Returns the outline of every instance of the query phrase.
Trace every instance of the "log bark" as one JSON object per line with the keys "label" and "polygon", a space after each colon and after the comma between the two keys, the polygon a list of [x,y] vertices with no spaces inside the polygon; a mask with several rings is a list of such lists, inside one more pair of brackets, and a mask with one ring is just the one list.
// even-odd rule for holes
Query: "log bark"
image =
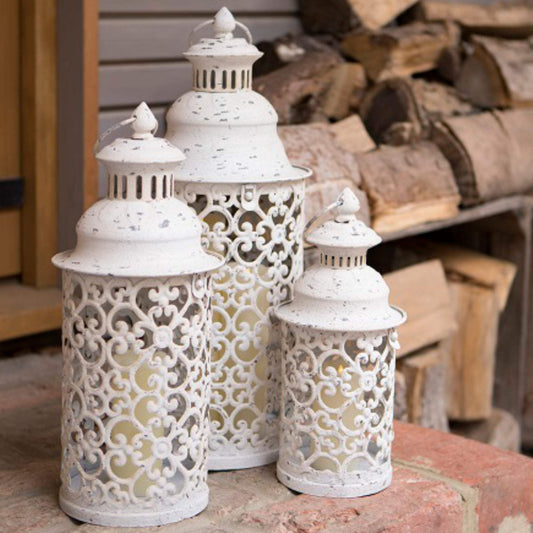
{"label": "log bark", "polygon": [[447,354],[447,407],[448,417],[453,420],[476,420],[488,418],[491,414],[494,379],[495,357],[497,338],[499,314],[498,298],[495,290],[467,281],[449,279],[450,292],[455,312],[458,329],[451,339],[443,342],[443,348]]}
{"label": "log bark", "polygon": [[409,422],[426,427],[442,431],[450,431],[446,411],[446,370],[439,344],[411,355],[398,361],[398,368],[405,378],[407,407],[407,418]]}
{"label": "log bark", "polygon": [[359,115],[354,114],[345,119],[330,125],[329,129],[335,137],[337,143],[345,150],[354,154],[369,152],[377,147],[369,135]]}
{"label": "log bark", "polygon": [[368,77],[376,82],[396,77],[408,76],[415,73],[428,71],[437,67],[442,52],[451,46],[457,45],[459,38],[457,27],[452,24],[427,24],[416,22],[407,25],[379,30],[374,32],[352,33],[343,40],[341,47],[344,52],[349,56],[363,64]]}
{"label": "log bark", "polygon": [[509,413],[501,409],[493,408],[489,419],[472,422],[455,422],[451,424],[451,432],[455,434],[494,446],[498,448],[517,453],[520,452],[521,444],[521,437],[520,426],[517,420]]}
{"label": "log bark", "polygon": [[471,2],[452,2],[444,0],[422,0],[421,5],[422,17],[428,22],[452,20],[458,23],[465,29],[474,33],[516,38],[528,36],[533,33],[533,7],[526,2],[516,4],[502,3],[494,3],[487,5]]}
{"label": "log bark", "polygon": [[533,109],[500,111],[467,116],[446,118],[433,125],[431,138],[437,144],[452,166],[464,205],[469,205],[511,194],[521,193],[533,187],[533,151],[530,147],[533,136]]}
{"label": "log bark", "polygon": [[391,21],[408,8],[417,2],[417,0],[381,0],[377,2],[371,2],[367,0],[299,0],[299,6],[302,23],[306,31],[310,33],[328,33],[336,35],[342,35],[356,28],[378,29]]}
{"label": "log bark", "polygon": [[361,116],[369,133],[376,142],[391,144],[403,144],[430,137],[431,122],[444,117],[467,114],[473,111],[472,105],[462,98],[454,88],[437,82],[431,82],[421,79],[408,79],[396,78],[376,84],[371,90],[367,92],[361,104],[360,111]]}
{"label": "log bark", "polygon": [[368,196],[371,208],[372,223],[376,231],[384,233],[396,231],[425,222],[449,218],[457,214],[460,198],[451,168],[443,155],[433,143],[423,142],[410,146],[381,146],[377,150],[357,156],[363,187]]}
{"label": "log bark", "polygon": [[472,40],[473,50],[463,65],[456,83],[457,89],[476,105],[487,108],[498,107],[520,107],[533,105],[533,49],[529,40],[507,40],[488,37],[474,36]]}
{"label": "log bark", "polygon": [[457,328],[449,291],[442,265],[439,260],[430,260],[384,275],[390,290],[390,301],[407,312],[408,321],[399,328],[399,335],[401,348],[397,356],[401,358],[423,348],[428,347],[450,337]]}
{"label": "log bark", "polygon": [[339,144],[335,134],[327,124],[303,124],[302,125],[282,126],[278,130],[289,158],[293,163],[308,167],[313,170],[313,175],[308,181],[306,193],[306,217],[310,218],[321,211],[335,199],[346,186],[354,190],[361,202],[361,219],[368,223],[369,219],[368,201],[365,194],[359,187],[361,180],[355,156]]}
{"label": "log bark", "polygon": [[338,55],[324,52],[310,52],[301,59],[293,62],[264,76],[259,77],[254,80],[254,89],[268,99],[277,112],[280,124],[290,124],[308,122],[327,118],[323,115],[314,116],[319,110],[321,95],[329,88],[330,81],[327,76],[328,72],[342,61]]}
{"label": "log bark", "polygon": [[339,120],[345,118],[358,108],[366,88],[367,82],[364,68],[359,63],[346,62],[335,67],[326,75],[329,82],[329,86],[324,95],[320,107],[322,112],[328,119]]}

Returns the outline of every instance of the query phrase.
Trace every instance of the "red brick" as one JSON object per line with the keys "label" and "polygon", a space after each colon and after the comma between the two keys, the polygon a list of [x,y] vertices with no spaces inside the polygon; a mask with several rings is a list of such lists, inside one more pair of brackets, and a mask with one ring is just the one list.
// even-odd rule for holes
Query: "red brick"
{"label": "red brick", "polygon": [[470,487],[478,492],[476,510],[480,532],[495,532],[506,517],[524,516],[530,524],[533,523],[533,460],[525,456],[505,451],[471,440],[402,423],[395,423],[395,439],[393,447],[393,459],[403,465],[414,468],[423,475],[423,471],[450,479]]}
{"label": "red brick", "polygon": [[462,501],[460,495],[442,482],[425,479],[416,473],[403,468],[395,468],[393,481],[390,487],[382,492],[365,498],[349,499],[335,499],[301,495],[286,501],[264,506],[257,510],[243,514],[241,518],[243,523],[258,526],[261,531],[276,533],[315,533],[329,531],[337,533],[406,533],[453,533],[462,531],[463,517]]}

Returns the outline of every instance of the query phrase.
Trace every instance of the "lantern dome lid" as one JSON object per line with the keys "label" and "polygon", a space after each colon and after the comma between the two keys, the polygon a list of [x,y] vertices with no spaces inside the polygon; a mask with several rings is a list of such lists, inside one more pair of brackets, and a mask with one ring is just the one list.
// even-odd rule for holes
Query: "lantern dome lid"
{"label": "lantern dome lid", "polygon": [[306,239],[311,244],[315,244],[320,252],[320,264],[309,267],[295,285],[293,301],[278,308],[276,312],[278,317],[284,321],[302,326],[331,331],[353,331],[357,332],[386,330],[398,326],[406,320],[406,315],[402,310],[389,304],[389,290],[382,276],[375,270],[366,264],[366,251],[381,242],[381,238],[363,222],[357,219],[356,214],[359,210],[359,203],[354,193],[349,189],[345,189],[334,204],[328,207],[324,213],[309,222],[308,227],[326,215],[334,215],[332,220],[328,220],[310,232]]}
{"label": "lantern dome lid", "polygon": [[[191,35],[189,48],[183,55],[188,59],[193,60],[197,58],[204,58],[221,60],[219,58],[240,58],[245,60],[245,64],[253,62],[263,55],[252,43],[252,38],[248,28],[236,20],[228,8],[222,7],[215,15],[213,19],[203,22],[194,29]],[[192,39],[195,33],[202,28],[212,23],[214,36],[210,37],[205,37],[201,39],[197,43],[193,43]],[[238,26],[244,31],[246,38],[236,37],[233,34]]]}
{"label": "lantern dome lid", "polygon": [[108,191],[107,197],[97,202],[82,215],[76,227],[77,243],[74,249],[55,255],[52,260],[57,267],[85,274],[128,277],[162,277],[184,275],[210,271],[222,265],[223,261],[218,255],[204,251],[201,244],[201,224],[194,211],[173,196],[173,170],[184,157],[181,151],[164,139],[153,137],[158,122],[144,102],[133,113],[129,120],[122,121],[120,125],[130,123],[133,131],[131,137],[117,139],[98,152],[97,158],[107,169]]}

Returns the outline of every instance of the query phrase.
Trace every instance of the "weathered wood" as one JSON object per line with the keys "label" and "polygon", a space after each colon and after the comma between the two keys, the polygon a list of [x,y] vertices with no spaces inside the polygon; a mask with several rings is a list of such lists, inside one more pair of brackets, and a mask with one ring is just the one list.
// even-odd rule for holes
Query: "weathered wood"
{"label": "weathered wood", "polygon": [[254,80],[254,89],[268,99],[276,110],[278,114],[280,124],[292,124],[313,121],[315,113],[319,110],[320,97],[328,87],[330,83],[326,74],[342,60],[337,54],[322,52],[310,52],[297,61],[291,63],[264,76],[259,77]]}
{"label": "weathered wood", "polygon": [[341,35],[355,28],[377,29],[387,24],[408,8],[418,0],[381,0],[377,2],[370,2],[366,0],[299,0],[300,11],[304,28],[311,33],[328,33]]}
{"label": "weathered wood", "polygon": [[413,423],[442,431],[449,431],[448,421],[446,411],[446,372],[445,363],[439,345],[437,345],[415,353],[398,361],[398,368],[405,378],[407,406],[407,421]]}
{"label": "weathered wood", "polygon": [[365,72],[363,66],[358,63],[346,62],[333,68],[327,75],[329,82],[329,86],[324,95],[320,104],[321,110],[326,117],[330,119],[339,120],[345,118],[358,108],[366,88],[367,82]]}
{"label": "weathered wood", "polygon": [[21,5],[21,42],[22,74],[21,82],[22,112],[22,171],[25,181],[25,197],[22,212],[22,275],[24,283],[39,287],[56,285],[57,273],[49,258],[57,251],[57,92],[56,67],[57,63],[56,44],[56,0],[22,0]]}
{"label": "weathered wood", "polygon": [[55,288],[39,289],[22,285],[14,281],[3,281],[0,285],[0,341],[61,328],[61,291]]}
{"label": "weathered wood", "polygon": [[452,2],[444,0],[423,0],[420,5],[423,18],[427,21],[437,21],[454,20],[467,30],[478,34],[495,35],[510,37],[525,37],[533,33],[533,7],[526,1],[521,3],[497,2],[486,3],[476,2]]}
{"label": "weathered wood", "polygon": [[432,133],[432,140],[437,144],[452,166],[461,195],[463,203],[467,205],[525,191],[533,187],[533,151],[529,148],[533,135],[533,109],[522,109],[499,112],[490,112],[474,115],[446,118],[435,124]]}
{"label": "weathered wood", "polygon": [[463,65],[456,83],[457,88],[475,104],[484,107],[519,107],[533,105],[533,51],[530,40],[507,40],[488,37],[474,36],[472,40],[473,50]]}
{"label": "weathered wood", "polygon": [[397,370],[395,372],[394,404],[394,419],[406,422],[408,421],[407,400],[407,395],[406,380],[403,374]]}
{"label": "weathered wood", "polygon": [[447,338],[456,330],[456,324],[448,287],[442,265],[439,260],[430,260],[384,275],[390,290],[390,301],[405,310],[409,320],[399,328],[401,349],[398,356],[403,357],[416,351],[430,346]]}
{"label": "weathered wood", "polygon": [[367,197],[359,188],[361,182],[356,158],[352,153],[344,149],[337,141],[335,135],[326,124],[303,124],[302,125],[282,126],[278,130],[290,160],[294,163],[308,167],[313,170],[313,175],[309,181],[306,192],[306,216],[312,216],[318,213],[333,201],[346,186],[354,190],[362,202],[361,214],[362,220],[369,221],[369,215]]}
{"label": "weathered wood", "polygon": [[447,409],[449,418],[455,420],[473,420],[489,418],[491,412],[494,379],[495,357],[498,328],[499,309],[496,291],[470,282],[449,279],[450,292],[455,312],[458,329],[451,339],[443,342],[443,349],[447,354],[448,365],[447,372]]}
{"label": "weathered wood", "polygon": [[329,130],[333,133],[338,144],[344,149],[354,154],[369,152],[377,147],[369,135],[359,115],[354,114],[347,118],[330,125]]}
{"label": "weathered wood", "polygon": [[493,408],[490,417],[485,420],[470,422],[453,422],[450,427],[452,433],[481,442],[509,451],[519,453],[521,448],[521,434],[520,427],[517,420],[509,413],[501,409]]}
{"label": "weathered wood", "polygon": [[361,116],[370,134],[376,142],[385,142],[389,144],[398,144],[392,136],[399,131],[397,124],[401,124],[405,132],[406,124],[410,125],[406,142],[429,137],[430,130],[432,121],[443,117],[466,114],[472,112],[472,105],[459,96],[454,88],[437,82],[431,82],[421,79],[408,79],[396,78],[376,84],[364,97],[360,109]]}
{"label": "weathered wood", "polygon": [[516,265],[508,261],[494,257],[460,246],[419,238],[407,240],[400,244],[401,249],[411,252],[420,260],[439,259],[443,266],[447,275],[467,281],[494,290],[497,298],[499,311],[504,311],[517,269]]}
{"label": "weathered wood", "polygon": [[459,37],[458,29],[452,24],[427,24],[417,22],[407,25],[383,29],[375,32],[353,33],[347,36],[343,41],[341,47],[346,54],[362,63],[369,78],[375,81],[380,81],[391,78],[406,76],[416,73],[431,70],[437,67],[440,56],[444,50],[457,44]]}
{"label": "weathered wood", "polygon": [[373,226],[378,232],[391,232],[428,221],[448,218],[457,215],[460,198],[451,167],[435,145],[428,142],[422,142],[415,145],[398,147],[382,146],[375,151],[357,155],[362,181],[362,187],[368,195],[371,207]]}

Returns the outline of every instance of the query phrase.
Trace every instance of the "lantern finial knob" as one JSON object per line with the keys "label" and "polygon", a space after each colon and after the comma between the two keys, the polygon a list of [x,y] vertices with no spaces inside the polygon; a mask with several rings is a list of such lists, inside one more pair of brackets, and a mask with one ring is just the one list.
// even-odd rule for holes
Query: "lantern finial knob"
{"label": "lantern finial knob", "polygon": [[134,120],[131,125],[133,131],[132,138],[135,139],[145,139],[152,138],[158,126],[157,120],[152,112],[146,103],[142,101],[132,113],[132,117]]}
{"label": "lantern finial knob", "polygon": [[215,37],[220,38],[231,38],[236,26],[236,22],[230,10],[226,7],[222,7],[216,14],[214,18],[214,25]]}
{"label": "lantern finial knob", "polygon": [[349,188],[345,188],[339,196],[337,200],[337,208],[336,210],[337,214],[335,218],[337,222],[345,222],[356,219],[356,214],[360,209],[360,203],[357,197],[353,191]]}

